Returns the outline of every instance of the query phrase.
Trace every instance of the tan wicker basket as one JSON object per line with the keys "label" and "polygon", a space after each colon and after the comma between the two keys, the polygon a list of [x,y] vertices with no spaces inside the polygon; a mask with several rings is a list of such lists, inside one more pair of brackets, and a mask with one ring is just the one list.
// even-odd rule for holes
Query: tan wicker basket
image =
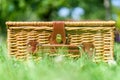
{"label": "tan wicker basket", "polygon": [[[25,58],[27,57],[29,53],[34,53],[38,51],[47,51],[47,48],[52,47],[54,48],[50,48],[50,51],[53,52],[56,50],[52,49],[58,47],[63,46],[68,47],[70,52],[72,53],[72,49],[74,54],[66,54],[66,56],[80,56],[78,50],[76,49],[79,49],[73,46],[78,46],[82,44],[84,44],[84,50],[82,46],[82,48],[85,52],[86,51],[88,50],[88,54],[89,52],[88,47],[90,50],[90,45],[94,46],[95,52],[95,56],[94,58],[96,61],[103,60],[106,62],[113,59],[113,53],[114,39],[114,35],[113,31],[115,27],[115,22],[113,21],[82,21],[76,22],[67,21],[63,22],[6,22],[8,35],[8,53],[17,57],[18,58]],[[61,42],[55,42],[57,37],[56,38],[57,34],[60,34],[60,41],[63,41]],[[49,55],[58,55],[54,53],[52,53]],[[76,51],[77,53],[77,54],[75,53]],[[55,26],[56,26],[58,27],[54,27]],[[59,32],[59,30],[60,27],[60,30]],[[38,46],[39,43],[39,48]],[[32,46],[31,48],[29,47]],[[51,37],[52,35],[52,39]]]}

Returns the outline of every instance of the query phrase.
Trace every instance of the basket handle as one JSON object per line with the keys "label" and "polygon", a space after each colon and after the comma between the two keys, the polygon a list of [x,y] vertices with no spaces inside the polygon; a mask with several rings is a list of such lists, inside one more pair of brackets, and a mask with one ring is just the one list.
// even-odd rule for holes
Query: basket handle
{"label": "basket handle", "polygon": [[41,49],[44,49],[49,48],[50,50],[50,52],[54,53],[58,50],[57,49],[61,48],[65,49],[63,48],[67,49],[67,52],[75,54],[79,54],[79,49],[77,45],[72,45],[60,44],[56,44],[58,45],[54,44],[53,45],[47,44],[43,44],[39,45]]}

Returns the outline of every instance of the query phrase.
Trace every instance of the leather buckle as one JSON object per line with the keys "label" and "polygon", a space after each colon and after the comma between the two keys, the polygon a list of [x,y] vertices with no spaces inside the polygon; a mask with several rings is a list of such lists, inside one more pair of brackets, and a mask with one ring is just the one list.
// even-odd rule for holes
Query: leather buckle
{"label": "leather buckle", "polygon": [[54,22],[53,25],[53,33],[51,35],[50,40],[50,44],[66,44],[66,35],[65,31],[64,22],[62,21],[56,21],[58,22]]}

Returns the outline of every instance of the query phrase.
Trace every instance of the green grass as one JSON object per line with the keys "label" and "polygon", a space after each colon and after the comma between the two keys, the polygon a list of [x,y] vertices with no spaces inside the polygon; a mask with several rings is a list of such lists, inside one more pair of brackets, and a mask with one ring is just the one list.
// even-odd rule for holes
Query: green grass
{"label": "green grass", "polygon": [[106,63],[101,62],[99,63],[94,63],[90,61],[85,58],[84,57],[76,60],[71,58],[65,58],[61,61],[57,62],[53,59],[55,58],[49,58],[45,57],[41,60],[36,62],[32,60],[23,61],[19,61],[14,59],[9,58],[9,56],[7,56],[7,51],[6,44],[4,43],[0,45],[0,80],[119,80],[120,78],[119,73],[120,75],[120,66],[119,62],[120,60],[119,56],[120,48],[120,44],[115,43],[115,48],[114,50],[116,58],[117,64],[118,65],[109,65]]}

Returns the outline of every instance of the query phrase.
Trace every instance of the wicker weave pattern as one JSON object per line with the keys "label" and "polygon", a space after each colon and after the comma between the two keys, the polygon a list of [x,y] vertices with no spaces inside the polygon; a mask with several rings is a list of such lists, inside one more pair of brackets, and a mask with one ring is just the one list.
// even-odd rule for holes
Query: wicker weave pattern
{"label": "wicker weave pattern", "polygon": [[[113,32],[115,23],[114,21],[82,21],[80,22],[65,22],[65,27],[67,35],[67,38],[69,42],[69,45],[79,45],[84,42],[92,42],[94,44],[96,52],[95,57],[95,59],[96,61],[103,60],[107,62],[109,60],[113,59],[113,50],[114,40],[114,36]],[[8,27],[7,32],[8,30],[8,50],[10,55],[13,55],[17,57],[18,58],[25,58],[29,55],[27,51],[27,44],[29,40],[33,40],[36,39],[39,44],[49,44],[49,37],[51,34],[53,30],[53,26],[52,28],[53,22],[7,22],[6,24]],[[69,53],[68,55],[70,55]]]}

